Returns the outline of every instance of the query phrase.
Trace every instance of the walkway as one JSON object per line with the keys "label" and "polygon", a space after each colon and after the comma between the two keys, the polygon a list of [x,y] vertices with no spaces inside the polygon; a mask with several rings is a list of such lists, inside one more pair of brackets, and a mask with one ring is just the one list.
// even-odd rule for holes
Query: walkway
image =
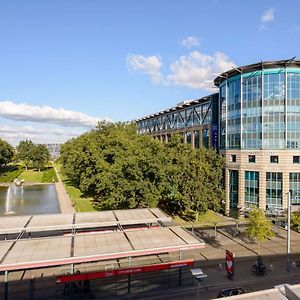
{"label": "walkway", "polygon": [[72,202],[69,197],[64,186],[59,173],[58,172],[55,166],[53,164],[53,167],[56,173],[58,180],[55,184],[57,194],[60,210],[61,213],[74,213],[75,211],[74,207],[72,206]]}

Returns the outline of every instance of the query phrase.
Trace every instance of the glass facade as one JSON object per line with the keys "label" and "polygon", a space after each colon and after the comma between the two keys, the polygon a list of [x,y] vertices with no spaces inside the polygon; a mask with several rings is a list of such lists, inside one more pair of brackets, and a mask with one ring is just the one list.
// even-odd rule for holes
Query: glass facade
{"label": "glass facade", "polygon": [[262,126],[261,122],[262,114],[262,90],[261,83],[262,85],[262,80],[261,76],[251,76],[247,78],[243,78],[243,98],[242,113],[243,111],[242,120],[243,128],[242,139],[243,143],[242,148],[247,149],[260,149],[262,146],[261,138]]}
{"label": "glass facade", "polygon": [[282,207],[282,173],[278,172],[267,172],[266,175],[266,208],[267,210],[271,210]]}
{"label": "glass facade", "polygon": [[287,75],[287,148],[300,148],[300,74],[295,74],[291,73]]}
{"label": "glass facade", "polygon": [[229,170],[229,190],[230,206],[230,210],[237,210],[238,202],[238,176],[239,174],[237,170]]}
{"label": "glass facade", "polygon": [[226,149],[226,117],[227,113],[226,106],[226,81],[224,85],[220,87],[220,96],[219,94],[220,100],[219,100],[220,102],[220,148],[224,149],[225,147]]}
{"label": "glass facade", "polygon": [[138,128],[139,133],[143,134],[146,133],[162,133],[169,130],[174,130],[190,128],[202,125],[209,125],[213,122],[213,118],[217,118],[213,114],[213,107],[217,102],[218,98],[218,94],[214,94],[206,98],[201,104],[197,102],[190,105],[186,104],[187,108],[179,108],[186,105],[184,104],[176,107],[167,111],[161,116],[152,116],[143,120],[137,122]]}
{"label": "glass facade", "polygon": [[263,102],[264,106],[263,113],[263,149],[285,149],[285,71],[281,69],[277,73],[264,75],[264,98]]}
{"label": "glass facade", "polygon": [[227,116],[227,147],[231,149],[239,149],[241,146],[241,138],[240,140],[241,132],[241,102],[240,91],[241,83],[240,79],[229,83],[228,86],[228,93]]}
{"label": "glass facade", "polygon": [[300,148],[300,71],[284,67],[280,68],[237,75],[224,81],[220,86],[220,148],[233,149],[277,149]]}
{"label": "glass facade", "polygon": [[245,171],[245,208],[258,207],[259,201],[259,172],[253,171]]}
{"label": "glass facade", "polygon": [[291,204],[300,204],[300,173],[290,173],[289,176],[289,188],[290,194]]}
{"label": "glass facade", "polygon": [[206,128],[202,130],[202,146],[206,148],[209,148],[209,129]]}

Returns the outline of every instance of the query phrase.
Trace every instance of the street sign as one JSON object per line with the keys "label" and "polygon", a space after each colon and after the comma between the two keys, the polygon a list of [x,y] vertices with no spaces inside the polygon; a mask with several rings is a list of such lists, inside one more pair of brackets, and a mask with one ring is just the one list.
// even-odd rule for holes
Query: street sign
{"label": "street sign", "polygon": [[232,278],[234,274],[234,255],[231,251],[227,250],[226,251],[225,268],[227,272],[227,276],[230,278]]}

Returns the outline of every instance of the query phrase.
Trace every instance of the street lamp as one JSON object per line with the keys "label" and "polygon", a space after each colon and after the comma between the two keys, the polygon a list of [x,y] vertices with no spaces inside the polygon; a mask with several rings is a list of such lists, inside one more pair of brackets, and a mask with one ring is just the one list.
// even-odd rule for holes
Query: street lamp
{"label": "street lamp", "polygon": [[286,266],[287,272],[290,272],[291,270],[291,262],[290,245],[290,232],[291,214],[291,201],[290,192],[291,191],[287,192],[288,202],[287,213],[287,257]]}

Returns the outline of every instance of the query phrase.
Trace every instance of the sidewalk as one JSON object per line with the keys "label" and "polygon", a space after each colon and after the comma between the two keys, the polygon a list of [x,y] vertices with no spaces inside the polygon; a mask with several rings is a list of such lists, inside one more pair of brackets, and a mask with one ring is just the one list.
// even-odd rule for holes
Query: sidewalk
{"label": "sidewalk", "polygon": [[62,213],[75,213],[75,210],[69,197],[66,191],[62,181],[60,175],[57,170],[55,166],[53,164],[53,167],[56,173],[57,179],[58,177],[58,182],[55,183],[56,190],[59,204],[61,214]]}

